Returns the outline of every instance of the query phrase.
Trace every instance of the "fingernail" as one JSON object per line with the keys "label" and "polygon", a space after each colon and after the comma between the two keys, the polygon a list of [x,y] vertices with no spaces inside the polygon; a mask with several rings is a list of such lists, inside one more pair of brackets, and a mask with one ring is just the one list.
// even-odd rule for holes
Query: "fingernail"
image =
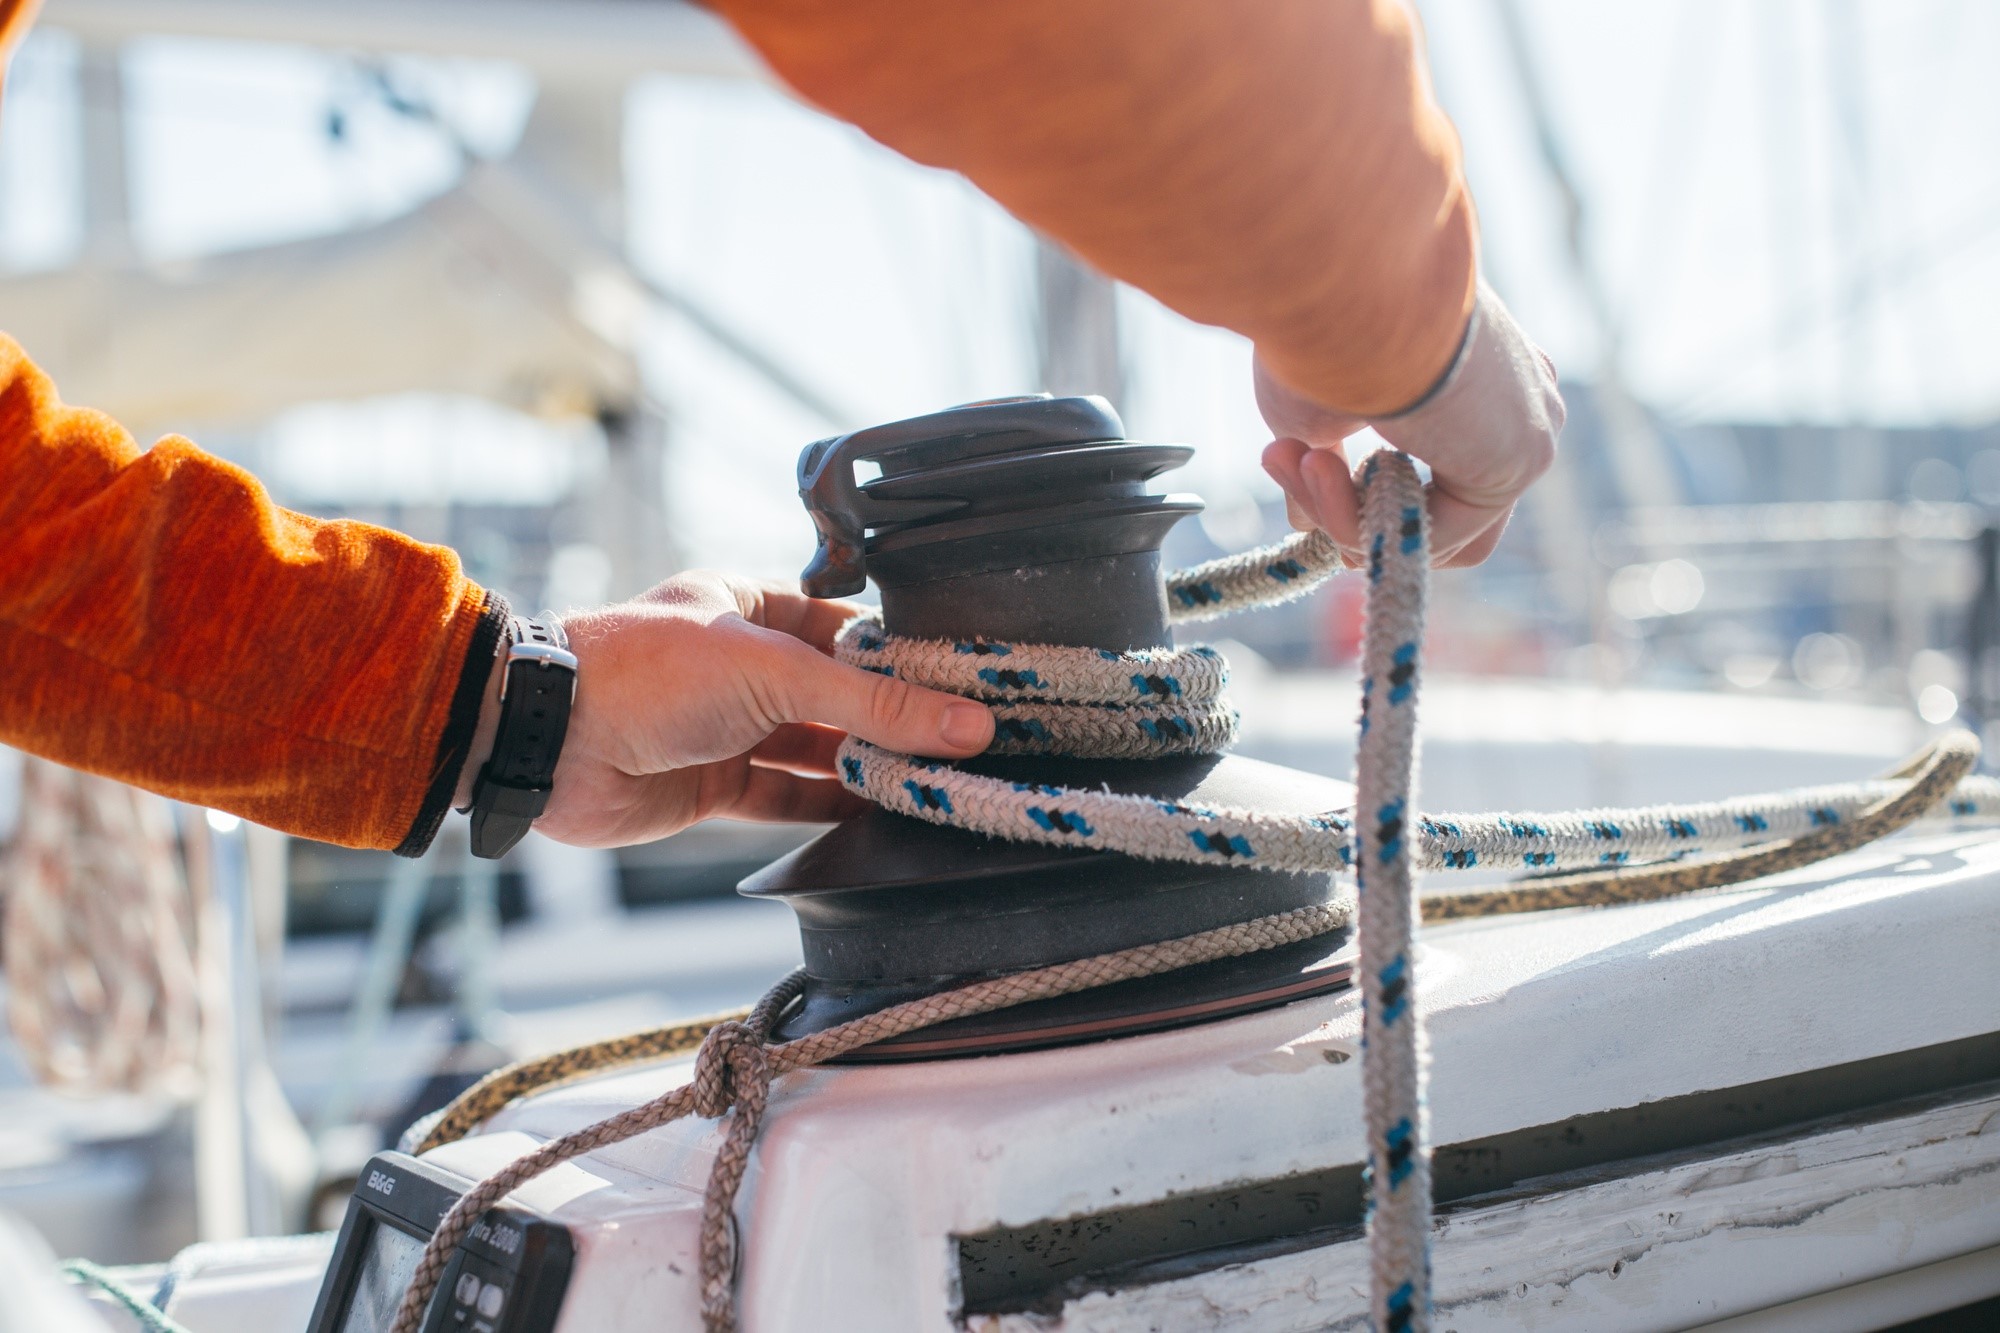
{"label": "fingernail", "polygon": [[947,744],[959,749],[982,748],[988,743],[991,731],[990,713],[983,705],[967,702],[950,704],[945,710],[939,733]]}

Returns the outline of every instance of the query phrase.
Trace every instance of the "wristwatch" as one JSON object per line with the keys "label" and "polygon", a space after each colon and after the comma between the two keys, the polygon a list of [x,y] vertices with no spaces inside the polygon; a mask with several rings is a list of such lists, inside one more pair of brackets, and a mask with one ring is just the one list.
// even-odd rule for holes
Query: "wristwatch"
{"label": "wristwatch", "polygon": [[490,860],[502,856],[524,837],[535,819],[546,809],[574,698],[577,664],[559,621],[547,611],[538,617],[513,617],[509,624],[499,720],[490,757],[474,781],[470,811],[470,842],[473,855]]}

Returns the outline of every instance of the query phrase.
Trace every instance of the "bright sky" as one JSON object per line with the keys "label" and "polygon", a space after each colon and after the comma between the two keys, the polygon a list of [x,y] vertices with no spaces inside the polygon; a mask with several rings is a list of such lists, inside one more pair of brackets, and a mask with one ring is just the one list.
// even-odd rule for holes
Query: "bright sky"
{"label": "bright sky", "polygon": [[[1863,416],[1880,423],[1985,422],[2000,412],[1992,313],[2000,296],[2000,100],[2000,7],[1973,0],[1678,0],[1670,5],[1529,0],[1531,40],[1561,144],[1584,198],[1589,251],[1626,333],[1628,377],[1642,399],[1678,417],[1839,421]],[[1529,325],[1573,374],[1591,377],[1596,345],[1564,249],[1561,209],[1543,171],[1493,0],[1423,0],[1440,96],[1460,127],[1483,219],[1490,272]]]}
{"label": "bright sky", "polygon": [[[1999,7],[1972,0],[1680,0],[1671,6],[1525,0],[1529,34],[1565,159],[1584,196],[1585,247],[1623,336],[1623,371],[1641,398],[1681,418],[1985,421],[2000,413],[2000,375],[1991,328],[2000,303]],[[1018,389],[1033,380],[1029,238],[956,177],[916,168],[764,87],[659,78],[632,90],[626,151],[633,256],[646,271],[699,297],[863,424]],[[393,215],[451,184],[455,160],[434,132],[385,110],[346,62],[311,50],[154,39],[127,51],[136,237],[144,254],[165,260],[358,226]],[[1460,127],[1482,216],[1488,272],[1571,376],[1599,372],[1601,345],[1563,241],[1563,224],[1492,0],[1423,0],[1440,95]],[[719,563],[795,569],[803,535],[788,482],[798,447],[825,430],[673,319],[655,319],[643,347],[649,381],[673,410],[675,511],[684,545]],[[1265,484],[1249,462],[1260,442],[1240,339],[1187,325],[1134,293],[1126,303],[1132,432],[1207,445],[1181,483],[1211,499],[1217,540]],[[0,150],[0,263],[31,269],[67,263],[78,238],[74,45],[53,30],[34,37],[10,83]],[[380,484],[419,487],[549,485],[547,467],[466,468],[458,445],[391,484],[412,432],[376,407],[303,411],[275,430],[297,495],[339,488],[321,453],[363,458]],[[509,66],[431,61],[400,66],[482,150],[499,152],[517,135],[535,90]],[[477,415],[430,412],[433,428],[493,434]],[[511,433],[511,458],[537,446]],[[392,442],[354,450],[357,434]]]}

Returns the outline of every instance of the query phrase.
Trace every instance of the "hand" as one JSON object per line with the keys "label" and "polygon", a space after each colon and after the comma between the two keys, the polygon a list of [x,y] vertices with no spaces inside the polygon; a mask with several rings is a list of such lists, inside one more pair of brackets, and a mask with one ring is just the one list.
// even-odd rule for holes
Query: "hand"
{"label": "hand", "polygon": [[829,654],[835,633],[863,608],[850,603],[809,599],[785,587],[697,571],[672,578],[630,602],[563,619],[579,664],[575,705],[547,808],[534,827],[557,841],[589,846],[614,846],[658,839],[705,818],[813,822],[838,820],[867,807],[833,779],[835,751],[846,732],[887,748],[938,758],[962,759],[983,751],[993,738],[993,717],[984,705],[835,662]]}
{"label": "hand", "polygon": [[1480,281],[1472,336],[1456,372],[1440,390],[1412,410],[1387,418],[1361,418],[1324,407],[1276,380],[1259,361],[1254,372],[1259,407],[1277,438],[1264,452],[1264,468],[1284,488],[1291,522],[1300,529],[1319,528],[1331,536],[1352,564],[1361,564],[1358,496],[1341,442],[1369,425],[1391,444],[1429,464],[1433,565],[1443,568],[1477,565],[1493,552],[1521,494],[1551,466],[1566,414],[1551,360],[1529,341],[1496,294]]}

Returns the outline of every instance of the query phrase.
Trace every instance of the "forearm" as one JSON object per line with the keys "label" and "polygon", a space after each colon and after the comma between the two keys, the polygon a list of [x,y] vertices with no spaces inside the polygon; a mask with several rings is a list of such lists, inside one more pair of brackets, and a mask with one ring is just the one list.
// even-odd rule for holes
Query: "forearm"
{"label": "forearm", "polygon": [[934,0],[718,0],[719,7],[801,93],[916,160],[958,169],[1023,219],[1191,318],[1247,334],[1279,377],[1327,406],[1365,416],[1396,412],[1420,398],[1451,362],[1472,307],[1476,264],[1473,210],[1460,173],[1456,136],[1432,97],[1412,19],[1396,0],[1087,0],[1035,0],[943,5]]}
{"label": "forearm", "polygon": [[6,61],[33,21],[40,6],[40,0],[0,0],[0,73],[4,73]]}
{"label": "forearm", "polygon": [[315,520],[277,508],[249,474],[172,438],[145,452],[102,415],[66,408],[12,343],[0,338],[0,671],[10,685],[0,709],[0,739],[34,753],[302,835],[359,846],[420,850],[451,795],[477,717],[478,681],[460,689],[469,660],[490,654],[500,610],[463,575],[453,554],[368,525]]}

